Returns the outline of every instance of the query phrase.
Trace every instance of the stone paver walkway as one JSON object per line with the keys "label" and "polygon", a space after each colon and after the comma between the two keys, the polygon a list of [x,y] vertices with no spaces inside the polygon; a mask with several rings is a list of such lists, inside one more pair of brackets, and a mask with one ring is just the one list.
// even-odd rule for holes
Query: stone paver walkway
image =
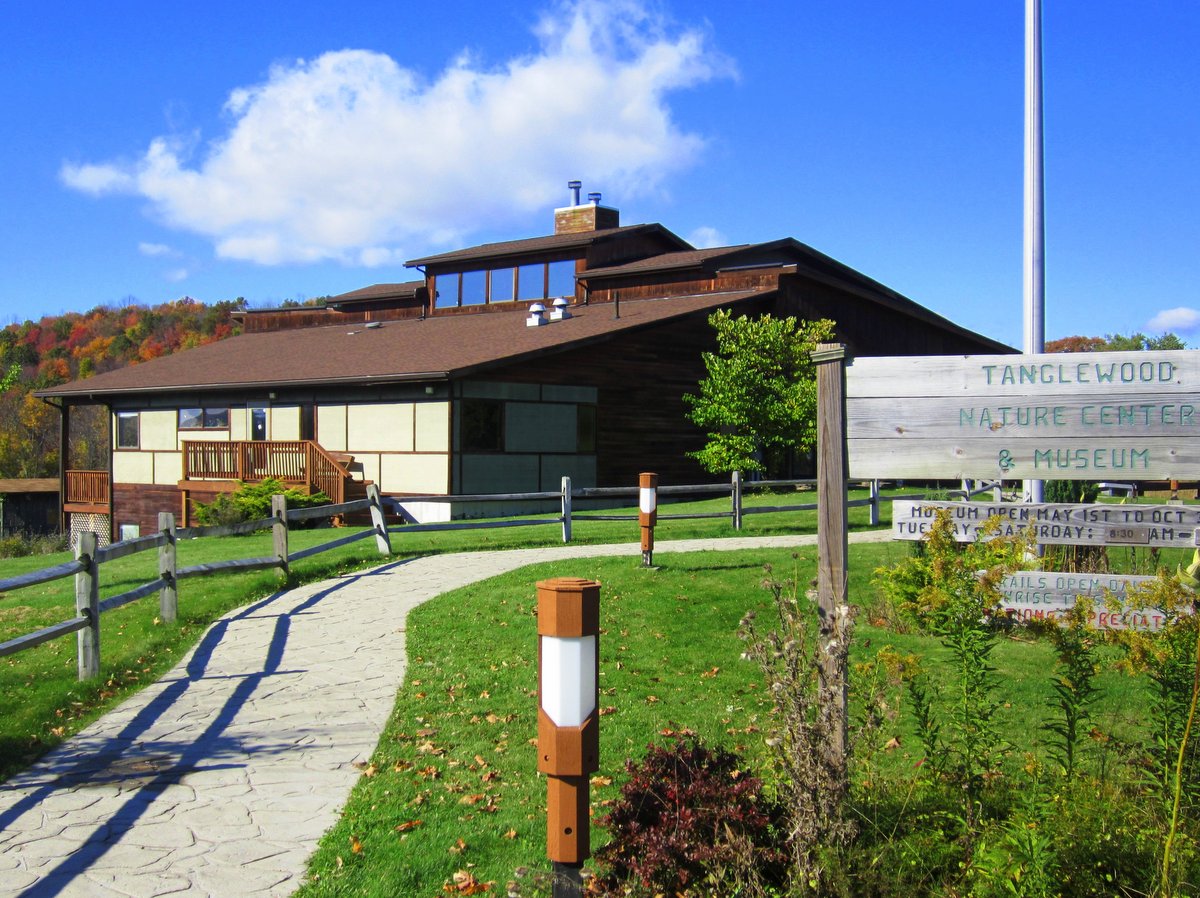
{"label": "stone paver walkway", "polygon": [[[437,594],[526,565],[571,558],[641,553],[635,544],[463,553],[394,561],[370,570],[274,594],[225,616],[209,629],[192,652],[174,670],[66,742],[33,767],[0,786],[0,896],[104,898],[284,896],[300,887],[307,857],[333,822],[376,744],[405,674],[405,621],[409,610]],[[655,553],[813,544],[812,536],[661,542]],[[851,534],[852,541],[886,541],[890,533]]]}

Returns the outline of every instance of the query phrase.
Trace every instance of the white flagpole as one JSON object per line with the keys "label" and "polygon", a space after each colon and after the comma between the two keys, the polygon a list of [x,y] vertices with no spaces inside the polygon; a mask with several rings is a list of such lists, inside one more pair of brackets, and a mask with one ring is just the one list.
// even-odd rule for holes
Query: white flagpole
{"label": "white flagpole", "polygon": [[[1025,155],[1024,178],[1024,263],[1023,270],[1024,336],[1023,351],[1028,354],[1044,352],[1044,230],[1043,163],[1041,41],[1041,0],[1026,0],[1025,45]],[[1039,480],[1026,480],[1023,491],[1026,502],[1043,502],[1043,482]]]}

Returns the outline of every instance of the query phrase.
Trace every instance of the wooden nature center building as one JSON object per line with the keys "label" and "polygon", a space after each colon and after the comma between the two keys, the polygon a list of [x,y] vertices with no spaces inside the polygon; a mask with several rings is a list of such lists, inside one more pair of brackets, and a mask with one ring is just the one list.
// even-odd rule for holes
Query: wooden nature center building
{"label": "wooden nature center building", "polygon": [[[659,224],[621,225],[618,210],[602,204],[598,193],[581,202],[576,181],[570,205],[554,210],[554,233],[440,253],[408,262],[421,279],[376,285],[327,299],[324,306],[245,311],[239,336],[38,392],[61,409],[63,446],[69,445],[73,407],[102,403],[111,413],[112,453],[108,471],[61,470],[62,513],[72,533],[92,529],[105,541],[152,531],[160,511],[174,511],[186,526],[192,506],[238,484],[273,477],[342,502],[361,496],[369,482],[385,495],[399,498],[557,490],[564,475],[580,487],[636,484],[639,471],[656,470],[665,482],[695,482],[705,475],[685,453],[700,448],[705,436],[686,419],[684,398],[705,374],[701,354],[716,347],[708,317],[719,308],[739,314],[829,318],[836,322],[836,338],[853,356],[1003,353],[1011,349],[956,324],[795,239],[699,249]],[[404,509],[419,521],[472,514],[471,504],[423,503],[414,498]]]}

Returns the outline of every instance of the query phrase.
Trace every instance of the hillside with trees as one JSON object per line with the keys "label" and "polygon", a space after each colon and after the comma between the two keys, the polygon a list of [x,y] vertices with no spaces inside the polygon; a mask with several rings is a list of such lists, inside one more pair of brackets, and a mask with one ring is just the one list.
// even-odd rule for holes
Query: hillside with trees
{"label": "hillside with trees", "polygon": [[[57,410],[34,396],[32,392],[226,338],[239,332],[233,314],[246,308],[242,298],[208,305],[186,296],[178,300],[153,306],[125,305],[119,307],[99,306],[85,313],[69,313],[7,325],[0,333],[0,478],[46,477],[58,475],[58,434],[59,416]],[[106,469],[109,443],[107,413],[102,405],[79,410],[72,416],[72,468]]]}
{"label": "hillside with trees", "polygon": [[1158,337],[1148,337],[1141,332],[1130,335],[1110,334],[1101,337],[1071,336],[1045,342],[1045,352],[1084,352],[1177,350],[1187,348],[1185,342],[1174,333],[1168,332]]}

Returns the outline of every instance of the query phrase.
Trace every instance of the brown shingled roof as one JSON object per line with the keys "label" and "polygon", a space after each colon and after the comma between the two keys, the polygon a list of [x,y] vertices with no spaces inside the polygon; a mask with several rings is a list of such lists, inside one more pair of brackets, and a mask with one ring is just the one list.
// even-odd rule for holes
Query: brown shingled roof
{"label": "brown shingled roof", "polygon": [[750,244],[690,250],[661,254],[619,265],[590,269],[580,275],[587,278],[641,274],[652,272],[685,269],[700,266],[711,260],[735,253],[748,248]]}
{"label": "brown shingled roof", "polygon": [[409,261],[405,263],[407,267],[428,266],[490,260],[499,258],[583,247],[620,235],[631,235],[639,232],[656,233],[666,238],[667,242],[677,245],[679,249],[690,249],[691,245],[659,224],[639,224],[599,230],[559,234],[486,244]]}
{"label": "brown shingled roof", "polygon": [[767,289],[621,302],[619,319],[614,319],[613,304],[571,307],[573,318],[538,327],[525,326],[526,308],[382,322],[377,328],[359,324],[246,334],[37,392],[36,396],[108,398],[124,394],[164,393],[196,389],[250,389],[276,386],[354,384],[440,380],[575,347],[693,314],[702,314],[770,293]]}
{"label": "brown shingled roof", "polygon": [[392,299],[402,297],[413,297],[425,284],[424,280],[399,283],[376,284],[327,298],[326,305],[333,306],[352,302],[359,303],[367,301]]}

